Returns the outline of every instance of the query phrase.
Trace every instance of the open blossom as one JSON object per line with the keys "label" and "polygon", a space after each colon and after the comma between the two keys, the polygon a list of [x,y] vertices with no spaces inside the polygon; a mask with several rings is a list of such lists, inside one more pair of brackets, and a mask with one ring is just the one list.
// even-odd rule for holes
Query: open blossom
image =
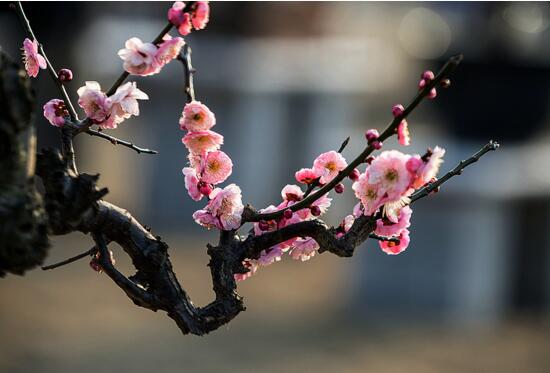
{"label": "open blossom", "polygon": [[23,48],[22,46],[23,54],[23,59],[24,65],[28,75],[31,77],[35,77],[38,75],[39,69],[46,69],[47,65],[46,61],[44,57],[38,53],[38,43],[36,39],[32,41],[30,39],[26,38],[23,43]]}
{"label": "open blossom", "polygon": [[232,171],[233,164],[231,160],[227,154],[222,151],[215,151],[207,153],[206,157],[204,157],[202,171],[202,181],[216,185],[224,181],[231,175]]}
{"label": "open blossom", "polygon": [[239,187],[234,184],[230,184],[223,189],[217,188],[212,191],[210,195],[211,199],[205,209],[196,211],[193,215],[193,217],[197,223],[208,228],[217,228],[223,230],[237,229],[240,225],[241,221],[241,217],[244,207],[242,203],[241,191]]}
{"label": "open blossom", "polygon": [[300,187],[296,185],[291,185],[289,184],[284,187],[281,192],[281,195],[284,201],[298,201],[302,199],[304,194],[304,193]]}
{"label": "open blossom", "polygon": [[404,206],[406,207],[401,208],[398,214],[398,218],[397,222],[393,222],[388,219],[378,219],[376,223],[377,224],[376,228],[374,232],[375,233],[381,236],[389,237],[394,236],[398,236],[402,231],[410,226],[410,220],[412,213],[412,209],[408,206]]}
{"label": "open blossom", "polygon": [[134,37],[127,40],[125,44],[125,48],[118,51],[118,56],[124,61],[123,66],[124,70],[131,74],[135,75],[146,76],[158,73],[161,67],[155,57],[156,57],[158,49],[153,43],[143,43],[138,37]]}
{"label": "open blossom", "polygon": [[283,255],[289,248],[289,246],[279,244],[270,248],[266,250],[261,250],[260,256],[257,260],[257,263],[262,266],[267,266],[272,264],[281,260]]}
{"label": "open blossom", "polygon": [[208,130],[215,125],[216,121],[215,115],[211,112],[207,106],[198,101],[193,101],[190,103],[186,104],[183,110],[182,115],[180,119],[180,127],[182,130],[195,131],[204,131]]}
{"label": "open blossom", "polygon": [[366,172],[361,174],[356,182],[353,183],[352,188],[355,192],[356,197],[359,198],[364,208],[364,214],[369,216],[374,214],[382,204],[384,199],[384,193],[381,189],[378,184],[369,183],[369,179],[368,170]]}
{"label": "open blossom", "polygon": [[315,171],[314,169],[308,168],[302,168],[302,169],[296,172],[295,175],[296,180],[300,183],[309,184],[313,183],[319,176]]}
{"label": "open blossom", "polygon": [[397,238],[399,238],[400,242],[399,244],[389,241],[379,241],[379,246],[386,254],[391,255],[395,255],[399,254],[405,250],[408,246],[410,242],[409,232],[408,229],[404,229]]}
{"label": "open blossom", "polygon": [[208,152],[218,150],[223,143],[223,136],[213,131],[208,130],[206,131],[202,131],[190,132],[183,137],[182,141],[191,153],[197,154],[201,154],[204,152]]}
{"label": "open blossom", "polygon": [[324,184],[329,182],[337,176],[339,172],[346,168],[347,164],[343,156],[339,153],[335,151],[330,151],[320,155],[315,159],[313,167],[314,171],[321,177],[320,181]]}
{"label": "open blossom", "polygon": [[149,95],[138,89],[135,82],[128,82],[121,86],[120,86],[112,96],[108,98],[111,104],[110,115],[106,120],[99,124],[101,128],[107,129],[112,129],[117,128],[118,124],[134,115],[135,116],[139,115],[139,105],[137,100],[147,100]]}
{"label": "open blossom", "polygon": [[43,108],[44,112],[43,113],[46,118],[53,125],[57,127],[62,127],[65,123],[65,118],[69,117],[69,113],[67,109],[63,100],[56,99],[52,99],[45,104]]}
{"label": "open blossom", "polygon": [[180,1],[176,1],[168,11],[168,18],[171,23],[176,26],[179,32],[182,36],[186,36],[190,33],[192,29],[191,17],[190,13],[184,12],[185,7],[185,3]]}
{"label": "open blossom", "polygon": [[293,243],[292,248],[290,254],[292,258],[297,260],[306,261],[312,258],[316,253],[319,248],[318,243],[314,239],[310,238],[299,238]]}
{"label": "open blossom", "polygon": [[436,146],[431,153],[427,162],[421,166],[418,172],[419,178],[422,182],[422,185],[431,181],[432,178],[436,177],[441,165],[443,162],[443,158],[445,154],[445,149],[438,146]]}
{"label": "open blossom", "polygon": [[182,171],[184,175],[185,185],[189,195],[193,200],[198,201],[202,199],[203,195],[200,191],[198,187],[199,180],[197,176],[194,168],[188,167],[184,167]]}
{"label": "open blossom", "polygon": [[110,116],[111,108],[111,100],[107,98],[106,94],[102,92],[99,83],[92,81],[87,81],[84,86],[79,88],[77,92],[79,96],[78,104],[85,112],[88,118],[92,120],[96,124],[103,122]]}
{"label": "open blossom", "polygon": [[204,29],[209,21],[209,15],[210,11],[208,1],[197,1],[192,17],[191,21],[193,26],[196,30]]}
{"label": "open blossom", "polygon": [[155,57],[158,63],[161,67],[168,63],[177,57],[185,43],[183,39],[179,37],[172,38],[170,35],[166,34],[163,39],[163,41],[158,47]]}
{"label": "open blossom", "polygon": [[374,159],[368,169],[368,184],[379,184],[380,192],[384,194],[386,200],[398,200],[408,189],[411,181],[411,177],[406,167],[408,156],[398,151],[392,150],[382,152],[379,156]]}

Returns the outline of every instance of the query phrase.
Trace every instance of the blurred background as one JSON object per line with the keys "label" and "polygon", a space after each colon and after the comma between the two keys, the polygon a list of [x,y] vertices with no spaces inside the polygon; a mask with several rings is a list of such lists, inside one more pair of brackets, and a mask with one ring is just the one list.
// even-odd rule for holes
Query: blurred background
{"label": "blurred background", "polygon": [[[87,372],[129,370],[136,372],[228,371],[411,372],[546,372],[550,370],[550,216],[550,113],[548,108],[550,81],[550,8],[547,3],[387,3],[315,2],[253,3],[215,2],[208,27],[185,38],[193,49],[196,96],[215,112],[218,123],[215,129],[226,137],[223,149],[236,164],[230,179],[243,189],[244,201],[260,208],[280,201],[280,188],[293,180],[295,170],[310,166],[317,154],[337,148],[348,135],[353,138],[343,155],[350,160],[364,147],[363,132],[369,128],[383,129],[391,118],[391,106],[412,99],[420,74],[427,69],[438,70],[449,56],[462,52],[466,58],[452,77],[452,87],[419,107],[409,119],[413,142],[406,152],[421,153],[429,146],[441,145],[447,149],[443,172],[474,152],[490,139],[500,140],[502,147],[445,185],[442,192],[414,206],[410,248],[398,257],[387,256],[370,240],[350,260],[323,254],[303,264],[286,258],[238,286],[248,309],[228,325],[205,337],[183,336],[168,317],[134,306],[109,279],[92,271],[85,260],[51,271],[34,270],[23,277],[10,276],[0,281],[0,372]],[[109,187],[108,200],[124,207],[168,242],[176,273],[196,304],[207,304],[213,297],[205,244],[218,238],[194,223],[190,214],[204,205],[188,198],[180,169],[187,163],[178,122],[184,103],[182,66],[175,61],[153,78],[132,77],[151,99],[140,103],[141,115],[125,122],[111,134],[160,151],[158,155],[143,155],[82,134],[75,142],[80,171],[101,174],[100,185]],[[96,80],[107,90],[122,70],[117,52],[132,35],[150,42],[164,25],[170,3],[25,3],[28,15],[55,68],[70,67],[75,77],[68,87],[73,97],[86,80]],[[33,83],[38,95],[37,120],[39,147],[58,146],[58,133],[42,118],[40,106],[59,94],[44,72]],[[0,45],[17,59],[24,35],[15,15],[3,4],[0,11]],[[54,238],[48,262],[54,262],[87,250],[92,244],[90,237],[76,234]],[[336,225],[351,210],[356,201],[348,182],[346,195],[336,195],[326,221]],[[120,247],[114,247],[118,267],[130,274],[132,269]],[[399,147],[393,139],[385,147]]]}

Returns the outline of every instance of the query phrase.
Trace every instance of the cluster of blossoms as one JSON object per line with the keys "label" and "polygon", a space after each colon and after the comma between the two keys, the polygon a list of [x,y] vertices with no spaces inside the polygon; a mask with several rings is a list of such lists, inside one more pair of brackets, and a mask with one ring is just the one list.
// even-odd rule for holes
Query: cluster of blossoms
{"label": "cluster of blossoms", "polygon": [[185,43],[183,39],[179,37],[172,37],[166,33],[161,43],[157,46],[152,43],[144,43],[138,37],[133,37],[127,40],[125,44],[125,48],[119,50],[118,55],[124,61],[123,66],[124,70],[133,75],[146,76],[153,75],[159,73],[164,66],[178,56],[182,48]]}
{"label": "cluster of blossoms", "polygon": [[187,10],[185,3],[180,1],[176,1],[168,12],[168,19],[178,30],[181,35],[184,36],[188,35],[193,29],[200,30],[205,28],[209,20],[210,10],[208,1],[198,1],[191,4]]}
{"label": "cluster of blossoms", "polygon": [[182,141],[189,151],[188,157],[190,166],[182,169],[185,179],[185,186],[191,198],[196,201],[200,201],[204,196],[210,199],[207,205],[204,209],[194,212],[193,217],[197,223],[209,228],[217,228],[223,230],[237,229],[241,224],[241,218],[243,207],[240,188],[233,183],[222,189],[214,187],[226,180],[232,173],[233,163],[227,154],[220,150],[224,137],[210,129],[216,124],[215,114],[211,112],[207,106],[197,101],[193,101],[185,105],[179,122],[180,129],[187,132]]}

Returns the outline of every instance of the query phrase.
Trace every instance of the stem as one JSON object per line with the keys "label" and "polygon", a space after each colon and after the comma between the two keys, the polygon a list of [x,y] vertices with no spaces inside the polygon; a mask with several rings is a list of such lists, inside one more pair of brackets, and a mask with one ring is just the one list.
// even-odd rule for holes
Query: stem
{"label": "stem", "polygon": [[44,270],[49,270],[57,268],[74,262],[78,260],[92,255],[96,253],[98,249],[94,246],[94,247],[87,251],[57,263],[41,267],[43,271]]}
{"label": "stem", "polygon": [[134,150],[138,153],[155,154],[159,153],[155,150],[148,149],[144,148],[141,148],[130,142],[123,140],[117,138],[103,133],[99,131],[89,129],[84,131],[91,136],[99,137],[110,141],[114,146],[119,144]]}
{"label": "stem", "polygon": [[[399,123],[409,115],[429,93],[432,88],[451,73],[461,61],[464,56],[458,55],[449,59],[433,80],[422,89],[418,93],[400,116],[395,117],[380,136],[378,140],[382,142],[395,133]],[[372,145],[368,145],[353,161],[332,180],[314,193],[305,198],[299,202],[289,207],[293,211],[297,211],[301,209],[309,207],[313,202],[320,198],[331,190],[346,177],[370,155],[375,150]],[[251,222],[256,222],[260,220],[272,220],[280,218],[284,212],[283,210],[270,213],[258,213],[247,206],[242,216],[242,223]]]}
{"label": "stem", "polygon": [[427,184],[413,193],[410,198],[410,202],[411,204],[419,199],[427,196],[434,191],[451,178],[458,175],[462,174],[463,170],[468,166],[476,162],[485,154],[490,151],[496,150],[500,146],[498,142],[491,140],[482,148],[476,153],[469,158],[460,162],[457,166],[448,172],[441,178],[433,182]]}
{"label": "stem", "polygon": [[192,51],[191,47],[187,44],[185,44],[181,53],[177,58],[182,63],[184,68],[185,84],[184,90],[187,97],[186,103],[189,103],[195,100],[195,96],[193,80],[194,73],[196,72],[192,65]]}

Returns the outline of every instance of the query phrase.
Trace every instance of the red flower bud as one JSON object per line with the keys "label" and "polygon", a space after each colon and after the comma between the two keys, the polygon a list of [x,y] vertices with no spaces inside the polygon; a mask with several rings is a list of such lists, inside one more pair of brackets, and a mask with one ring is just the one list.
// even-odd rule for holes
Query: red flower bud
{"label": "red flower bud", "polygon": [[354,169],[349,175],[349,178],[353,181],[357,181],[359,179],[360,173],[358,169]]}
{"label": "red flower bud", "polygon": [[293,211],[289,209],[286,209],[284,212],[284,218],[287,219],[291,219],[293,215]]}
{"label": "red flower bud", "polygon": [[335,192],[339,194],[343,193],[345,189],[344,184],[340,183],[338,184],[334,187]]}
{"label": "red flower bud", "polygon": [[73,74],[71,70],[69,69],[64,68],[60,70],[57,73],[59,81],[64,82],[70,82],[73,78]]}
{"label": "red flower bud", "polygon": [[312,215],[316,216],[320,216],[321,214],[321,209],[317,206],[312,206],[311,205],[310,210],[312,214]]}

